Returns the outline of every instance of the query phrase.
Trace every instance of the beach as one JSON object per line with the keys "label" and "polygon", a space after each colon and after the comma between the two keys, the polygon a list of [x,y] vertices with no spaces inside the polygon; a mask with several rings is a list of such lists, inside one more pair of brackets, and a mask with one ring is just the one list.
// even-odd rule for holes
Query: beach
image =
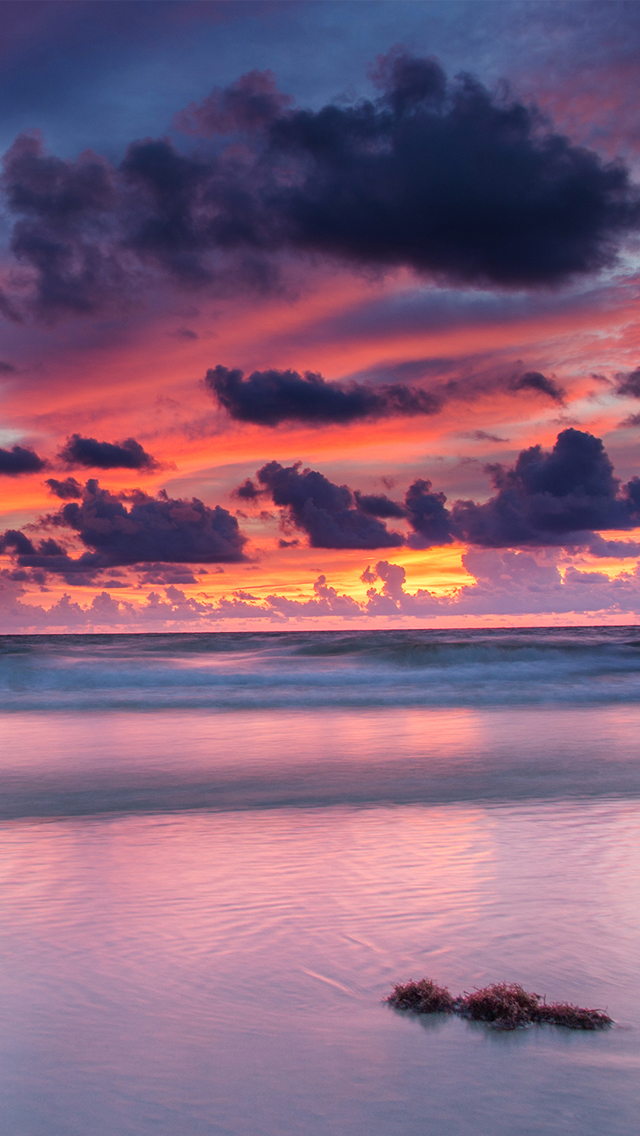
{"label": "beach", "polygon": [[[9,1136],[144,1134],[420,1134],[630,1133],[637,1117],[640,779],[637,748],[640,657],[634,628],[524,632],[374,632],[244,635],[5,637],[2,642],[2,975],[2,1089]],[[552,999],[607,1009],[616,1024],[596,1034],[543,1025],[506,1032],[446,1015],[411,1017],[383,1002],[395,983],[428,976],[458,991],[511,980]]]}
{"label": "beach", "polygon": [[623,0],[3,0],[0,327],[0,1136],[634,1136],[638,1130],[640,1049],[640,129],[640,5]]}

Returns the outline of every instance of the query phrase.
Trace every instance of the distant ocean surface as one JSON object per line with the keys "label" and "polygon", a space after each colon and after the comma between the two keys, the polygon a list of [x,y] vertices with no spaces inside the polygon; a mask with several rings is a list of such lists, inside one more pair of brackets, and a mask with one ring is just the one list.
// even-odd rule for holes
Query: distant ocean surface
{"label": "distant ocean surface", "polygon": [[0,636],[0,696],[5,710],[137,709],[186,708],[230,709],[316,707],[429,707],[531,705],[544,702],[586,704],[637,701],[640,696],[640,627],[515,630],[319,632],[103,635]]}
{"label": "distant ocean surface", "polygon": [[[0,1087],[5,1136],[425,1136],[632,1135],[640,1104],[640,628],[528,630],[12,636],[0,637]],[[427,974],[459,993],[497,980],[517,981],[549,998],[608,1008],[617,1025],[601,1034],[578,1034],[541,1026],[504,1035],[453,1017],[406,1018],[382,1002],[394,983]]]}

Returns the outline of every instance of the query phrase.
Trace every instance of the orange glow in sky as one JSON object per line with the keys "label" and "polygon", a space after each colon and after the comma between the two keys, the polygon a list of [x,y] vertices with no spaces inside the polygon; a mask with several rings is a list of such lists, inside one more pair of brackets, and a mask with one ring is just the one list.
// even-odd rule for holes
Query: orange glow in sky
{"label": "orange glow in sky", "polygon": [[[504,190],[503,180],[490,182],[493,143],[487,134],[481,163],[465,181],[465,216],[447,237],[448,199],[438,237],[423,237],[421,225],[441,206],[438,183],[420,182],[426,169],[447,170],[448,151],[435,154],[427,103],[413,107],[419,162],[404,170],[401,145],[389,126],[407,59],[396,51],[382,67],[392,94],[370,94],[370,126],[382,132],[365,179],[350,187],[363,206],[325,239],[321,225],[307,240],[296,229],[270,229],[282,186],[307,193],[294,148],[269,171],[268,210],[262,215],[252,195],[271,151],[243,118],[213,128],[197,109],[208,91],[193,92],[190,135],[171,117],[164,129],[132,127],[133,149],[118,142],[52,141],[53,157],[33,132],[7,139],[7,224],[13,235],[2,254],[0,381],[3,415],[0,432],[0,630],[184,629],[236,626],[379,626],[501,622],[627,622],[640,606],[640,493],[635,482],[640,411],[637,228],[632,220],[584,221],[575,268],[526,267],[527,257],[560,256],[581,198],[557,228],[532,237],[532,218],[519,220],[528,187],[500,214],[486,251],[487,220],[473,233],[474,211]],[[638,144],[627,95],[638,65],[626,52],[573,71],[549,46],[549,68],[520,68],[520,87],[500,96],[486,78],[491,115],[510,98],[524,124],[534,98],[549,117],[523,127],[517,141],[535,179],[540,155],[559,147],[608,217],[611,178],[633,204]],[[330,166],[309,150],[325,195],[297,206],[297,224],[326,207],[349,209],[346,165],[335,200]],[[205,374],[217,366],[244,373],[244,386],[224,397],[205,384]],[[444,104],[437,122],[461,170],[475,153],[456,134]],[[398,164],[374,210],[367,196],[381,154]],[[418,206],[412,241],[387,256],[412,208],[418,182],[430,208]],[[308,399],[315,382],[326,409],[292,409],[288,398]],[[331,122],[360,113],[345,94]],[[228,230],[222,223],[235,193],[244,204]],[[558,438],[571,453],[561,474],[552,450]],[[299,120],[275,100],[282,130]],[[567,135],[545,150],[539,138],[555,129]],[[233,233],[244,225],[252,240],[235,248]],[[203,218],[224,235],[213,246]],[[533,460],[543,463],[531,482],[524,467]],[[580,473],[579,445],[592,454]],[[418,68],[435,67],[417,51]],[[226,177],[229,196],[215,197]],[[334,96],[317,92],[318,108]],[[485,256],[478,271],[464,266]]]}

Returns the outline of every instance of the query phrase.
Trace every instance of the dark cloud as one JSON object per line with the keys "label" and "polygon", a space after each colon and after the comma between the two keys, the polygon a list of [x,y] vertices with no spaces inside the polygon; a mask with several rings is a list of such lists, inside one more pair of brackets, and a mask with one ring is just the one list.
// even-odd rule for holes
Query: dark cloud
{"label": "dark cloud", "polygon": [[140,584],[167,586],[180,584],[185,585],[197,584],[198,580],[192,570],[181,565],[152,564],[145,567],[144,572],[140,576]]}
{"label": "dark cloud", "polygon": [[51,494],[62,500],[79,499],[82,497],[82,486],[74,477],[68,477],[63,481],[53,478],[47,479],[46,483],[49,487]]}
{"label": "dark cloud", "polygon": [[[467,355],[457,357],[409,360],[381,365],[350,377],[352,381],[366,378],[375,381],[408,378],[428,381],[430,394],[441,405],[455,401],[469,403],[500,393],[527,393],[542,395],[563,406],[566,392],[556,380],[537,371],[525,371],[522,361],[509,362],[487,355]],[[462,432],[458,436],[478,440],[497,440],[482,430]],[[457,310],[469,318],[466,301]],[[378,304],[379,326],[386,320]],[[391,309],[386,318],[394,318]],[[428,295],[423,291],[423,300]],[[498,441],[508,441],[499,437]],[[375,334],[373,326],[370,331]]]}
{"label": "dark cloud", "polygon": [[[564,406],[565,391],[555,379],[536,371],[524,371],[519,360],[515,365],[497,360],[488,361],[481,359],[460,360],[458,374],[443,381],[435,388],[435,392],[442,402],[462,402],[468,404],[497,395],[531,394],[551,399],[556,405]],[[469,431],[462,435],[477,440],[487,440],[485,432]]]}
{"label": "dark cloud", "polygon": [[625,503],[627,504],[631,514],[636,523],[640,523],[640,478],[633,476],[627,485],[623,487],[625,496]]}
{"label": "dark cloud", "polygon": [[286,510],[291,523],[306,532],[312,547],[344,549],[349,548],[370,549],[401,546],[405,541],[400,533],[387,530],[384,524],[354,507],[354,497],[348,487],[335,485],[320,473],[309,469],[300,470],[300,462],[287,468],[272,460],[257,472],[258,481],[271,493],[274,504]]}
{"label": "dark cloud", "polygon": [[16,372],[16,369],[14,365],[8,362],[4,361],[0,361],[0,374],[11,374]]}
{"label": "dark cloud", "polygon": [[293,99],[278,90],[276,76],[270,71],[254,70],[244,75],[225,89],[216,88],[200,104],[192,103],[183,111],[175,116],[174,124],[178,130],[199,137],[212,137],[240,132],[251,133],[262,131],[278,119],[293,104]]}
{"label": "dark cloud", "polygon": [[255,371],[245,379],[242,371],[219,365],[207,371],[205,382],[218,401],[235,419],[272,427],[284,421],[304,421],[312,424],[347,423],[361,419],[400,416],[430,415],[438,412],[442,404],[435,396],[417,387],[409,387],[400,383],[369,386],[355,382],[343,383],[325,380],[319,373],[307,372],[303,375],[291,370],[281,371],[277,370]]}
{"label": "dark cloud", "polygon": [[155,499],[138,490],[128,510],[119,498],[100,488],[96,480],[89,480],[84,489],[81,503],[72,500],[47,519],[49,525],[73,531],[87,550],[75,559],[54,539],[46,538],[36,547],[24,533],[10,529],[0,540],[0,550],[12,549],[17,556],[19,567],[34,567],[61,574],[68,578],[91,575],[103,569],[142,563],[199,563],[238,562],[244,560],[243,549],[246,539],[240,532],[237,521],[228,511],[218,506],[212,509],[195,498],[191,500],[171,499],[162,491]]}
{"label": "dark cloud", "polygon": [[284,188],[271,194],[272,206],[285,220],[290,242],[365,264],[404,265],[456,281],[512,287],[553,284],[579,273],[590,272],[611,262],[616,241],[625,230],[638,224],[638,199],[621,164],[604,165],[597,155],[550,131],[536,111],[507,94],[493,95],[472,76],[464,75],[450,84],[438,62],[396,51],[379,60],[376,78],[383,92],[376,102],[363,101],[350,106],[329,105],[316,112],[299,110],[280,117],[270,128],[270,153],[286,160],[295,173]]}
{"label": "dark cloud", "polygon": [[179,282],[189,287],[197,287],[211,283],[212,275],[201,254],[215,239],[216,222],[210,210],[205,210],[206,219],[201,215],[208,184],[215,175],[210,164],[181,155],[167,139],[149,139],[130,145],[119,171],[129,191],[129,213],[123,238],[125,245],[142,259],[153,261]]}
{"label": "dark cloud", "polygon": [[458,436],[466,439],[478,441],[488,441],[496,443],[505,443],[509,441],[509,439],[500,437],[482,430],[476,430],[461,432]]}
{"label": "dark cloud", "polygon": [[76,580],[85,582],[95,575],[99,566],[88,553],[74,560],[60,543],[51,538],[42,539],[37,546],[25,534],[18,530],[7,530],[0,538],[0,552],[12,551],[16,557],[18,565],[23,568],[42,569],[46,572],[60,574],[68,581]]}
{"label": "dark cloud", "polygon": [[[196,157],[181,153],[168,138],[133,141],[118,168],[90,150],[69,162],[46,153],[37,134],[20,134],[5,156],[4,184],[9,211],[15,219],[10,246],[34,282],[28,303],[42,319],[93,313],[111,304],[120,305],[158,272],[183,288],[273,287],[281,254],[293,251],[340,259],[365,270],[404,267],[457,284],[516,289],[553,285],[612,264],[621,239],[640,222],[638,194],[621,162],[605,164],[598,155],[553,132],[537,111],[503,90],[495,94],[467,74],[449,82],[438,62],[395,51],[379,60],[374,76],[381,92],[377,99],[327,104],[318,110],[293,109],[269,73],[251,72],[180,116],[182,129],[210,139]],[[19,320],[20,299],[4,296],[5,315]]]}
{"label": "dark cloud", "polygon": [[447,544],[453,541],[450,512],[445,508],[446,496],[442,493],[433,492],[430,480],[417,479],[409,488],[405,497],[406,513],[414,532],[407,538],[409,546],[417,549]]}
{"label": "dark cloud", "polygon": [[141,471],[151,471],[159,468],[159,464],[133,437],[119,443],[100,442],[92,438],[85,438],[73,433],[59,453],[60,459],[70,466],[80,466],[105,470],[118,468],[131,469]]}
{"label": "dark cloud", "polygon": [[606,540],[597,533],[590,540],[588,546],[588,551],[594,556],[601,558],[625,558],[640,556],[640,543],[634,541]]}
{"label": "dark cloud", "polygon": [[259,498],[264,492],[264,490],[260,490],[250,478],[248,478],[239,486],[238,486],[233,495],[244,500],[254,500]]}
{"label": "dark cloud", "polygon": [[4,291],[0,288],[0,312],[8,321],[21,325],[24,321],[23,315],[17,310],[14,302],[11,301]]}
{"label": "dark cloud", "polygon": [[117,253],[118,233],[118,194],[112,169],[107,161],[95,154],[86,151],[76,162],[66,162],[45,153],[39,133],[19,135],[5,156],[3,183],[10,211],[20,217],[12,229],[11,248],[18,261],[33,270],[35,282],[31,303],[37,314],[46,319],[62,314],[88,314],[100,309],[117,294],[122,285],[122,270]]}
{"label": "dark cloud", "polygon": [[30,448],[15,445],[10,449],[0,449],[0,475],[15,476],[26,473],[38,472],[45,468],[46,462],[42,459]]}
{"label": "dark cloud", "polygon": [[5,532],[0,539],[0,552],[4,553],[8,547],[20,555],[33,553],[33,546],[29,538],[24,535],[20,530],[5,530]]}
{"label": "dark cloud", "polygon": [[632,372],[616,376],[617,380],[616,391],[619,395],[640,398],[640,367]]}
{"label": "dark cloud", "polygon": [[538,445],[521,452],[512,470],[498,464],[487,467],[497,493],[485,503],[479,505],[471,501],[457,501],[452,509],[452,529],[459,537],[474,544],[489,547],[585,543],[585,535],[593,530],[628,529],[640,523],[640,481],[634,477],[620,494],[620,481],[614,475],[613,467],[601,440],[590,434],[570,428],[560,433],[552,450],[548,452]]}
{"label": "dark cloud", "polygon": [[[571,428],[561,431],[551,452],[538,445],[522,451],[511,470],[498,463],[486,466],[496,492],[486,503],[458,500],[448,509],[445,494],[434,490],[430,481],[417,478],[407,490],[403,505],[382,494],[365,494],[333,483],[317,471],[271,462],[258,471],[257,481],[269,491],[275,504],[287,510],[287,521],[308,534],[311,546],[334,548],[376,548],[402,545],[417,549],[443,546],[456,540],[480,547],[563,546],[603,549],[605,545],[593,533],[614,529],[627,530],[640,526],[640,478],[634,477],[622,488],[600,438]],[[405,538],[401,533],[387,530],[382,519],[406,519],[411,530]],[[615,555],[613,543],[607,542],[608,555]]]}
{"label": "dark cloud", "polygon": [[402,518],[406,516],[406,510],[399,504],[393,501],[383,494],[363,494],[356,490],[354,493],[354,498],[359,509],[366,514],[382,519],[397,518]]}
{"label": "dark cloud", "polygon": [[559,405],[564,405],[566,391],[553,379],[545,376],[539,372],[531,371],[512,379],[509,384],[509,389],[513,391],[529,390],[546,395]]}

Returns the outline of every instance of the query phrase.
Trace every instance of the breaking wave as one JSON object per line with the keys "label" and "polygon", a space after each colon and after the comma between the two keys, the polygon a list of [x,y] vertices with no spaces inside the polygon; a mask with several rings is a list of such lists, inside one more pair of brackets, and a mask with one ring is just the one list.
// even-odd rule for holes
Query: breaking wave
{"label": "breaking wave", "polygon": [[553,703],[636,702],[640,697],[640,629],[626,627],[451,631],[385,631],[72,635],[0,636],[0,697],[3,710],[142,709],[228,709],[263,708],[496,706]]}

